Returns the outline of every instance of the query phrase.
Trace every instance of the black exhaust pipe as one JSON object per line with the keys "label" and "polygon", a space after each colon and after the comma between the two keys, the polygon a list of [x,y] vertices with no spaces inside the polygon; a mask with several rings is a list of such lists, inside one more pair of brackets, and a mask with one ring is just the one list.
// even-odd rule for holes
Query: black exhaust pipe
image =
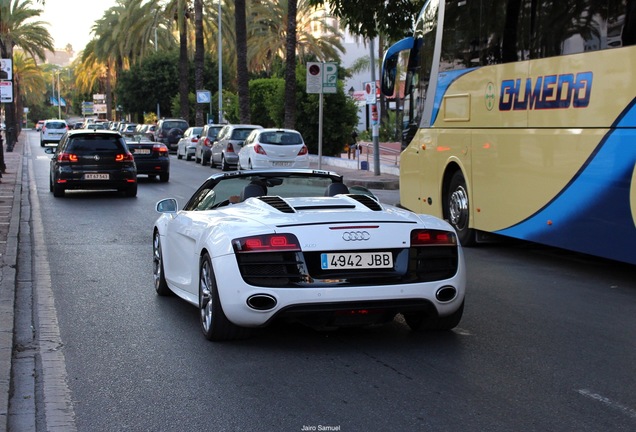
{"label": "black exhaust pipe", "polygon": [[454,300],[457,295],[457,291],[455,287],[451,286],[443,286],[437,290],[436,295],[435,295],[437,300],[441,302],[448,302]]}
{"label": "black exhaust pipe", "polygon": [[275,298],[268,294],[257,294],[250,296],[247,300],[247,305],[251,308],[255,310],[261,311],[265,311],[270,310],[276,307],[277,302]]}

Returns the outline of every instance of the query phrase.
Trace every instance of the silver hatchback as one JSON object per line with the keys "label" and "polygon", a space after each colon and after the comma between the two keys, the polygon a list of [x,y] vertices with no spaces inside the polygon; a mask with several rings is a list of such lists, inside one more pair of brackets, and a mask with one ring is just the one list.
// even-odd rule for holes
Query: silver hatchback
{"label": "silver hatchback", "polygon": [[230,125],[225,125],[220,131],[216,141],[212,144],[210,164],[212,168],[218,165],[223,171],[227,171],[232,167],[238,167],[238,154],[245,140],[252,131],[256,129],[262,129],[261,125],[235,124]]}

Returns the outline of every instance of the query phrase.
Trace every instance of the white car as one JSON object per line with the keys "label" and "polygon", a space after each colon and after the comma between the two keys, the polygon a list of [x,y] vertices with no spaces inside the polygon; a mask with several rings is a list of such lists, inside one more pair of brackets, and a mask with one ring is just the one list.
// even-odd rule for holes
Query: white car
{"label": "white car", "polygon": [[153,227],[153,269],[155,291],[160,296],[174,294],[199,308],[201,329],[208,340],[227,340],[249,336],[250,329],[266,326],[276,320],[300,322],[315,327],[326,328],[391,322],[398,313],[413,330],[427,329],[448,330],[458,325],[463,315],[466,277],[463,253],[453,228],[441,219],[382,204],[365,188],[354,186],[349,189],[337,173],[325,171],[289,169],[218,173],[209,177],[182,208],[171,198],[159,201],[155,208],[160,214]]}
{"label": "white car", "polygon": [[44,123],[40,131],[40,143],[41,147],[45,147],[47,144],[51,143],[58,144],[62,137],[68,130],[68,126],[66,121],[57,119],[52,119],[44,121]]}
{"label": "white car", "polygon": [[179,141],[177,145],[177,158],[181,160],[184,156],[188,162],[195,156],[195,153],[198,140],[199,141],[203,127],[189,127],[184,133],[182,137]]}
{"label": "white car", "polygon": [[301,134],[298,131],[290,129],[276,129],[269,128],[265,129],[259,129],[252,131],[245,141],[238,154],[239,169],[260,169],[283,168],[309,168],[309,153]]}

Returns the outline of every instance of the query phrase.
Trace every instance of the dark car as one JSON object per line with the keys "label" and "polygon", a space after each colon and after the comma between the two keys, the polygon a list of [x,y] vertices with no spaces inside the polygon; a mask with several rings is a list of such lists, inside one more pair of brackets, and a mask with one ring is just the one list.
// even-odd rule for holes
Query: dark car
{"label": "dark car", "polygon": [[161,182],[168,182],[170,174],[170,161],[168,148],[164,144],[151,141],[143,134],[137,134],[126,136],[127,147],[133,155],[137,169],[137,175],[147,175],[149,178],[154,177],[158,177]]}
{"label": "dark car", "polygon": [[134,158],[123,138],[118,132],[103,130],[82,129],[70,131],[64,136],[56,148],[47,148],[46,152],[53,155],[50,164],[50,191],[57,197],[63,197],[66,190],[75,189],[115,189],[130,197],[135,197],[137,193],[137,171]]}
{"label": "dark car", "polygon": [[181,119],[160,119],[157,124],[155,132],[155,141],[165,144],[169,149],[171,151],[176,151],[180,139],[185,131],[189,126],[188,121]]}
{"label": "dark car", "polygon": [[214,142],[215,142],[220,131],[224,126],[220,124],[208,124],[203,127],[200,138],[196,145],[195,152],[195,162],[206,166],[210,161],[211,153],[211,148]]}

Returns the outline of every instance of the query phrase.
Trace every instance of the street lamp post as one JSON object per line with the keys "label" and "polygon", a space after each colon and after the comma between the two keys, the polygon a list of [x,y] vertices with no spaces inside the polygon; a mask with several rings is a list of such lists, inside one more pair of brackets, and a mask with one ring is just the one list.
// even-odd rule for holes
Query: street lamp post
{"label": "street lamp post", "polygon": [[58,71],[56,72],[57,78],[57,90],[58,90],[57,94],[58,114],[58,119],[61,119],[61,106],[60,87],[60,71]]}

